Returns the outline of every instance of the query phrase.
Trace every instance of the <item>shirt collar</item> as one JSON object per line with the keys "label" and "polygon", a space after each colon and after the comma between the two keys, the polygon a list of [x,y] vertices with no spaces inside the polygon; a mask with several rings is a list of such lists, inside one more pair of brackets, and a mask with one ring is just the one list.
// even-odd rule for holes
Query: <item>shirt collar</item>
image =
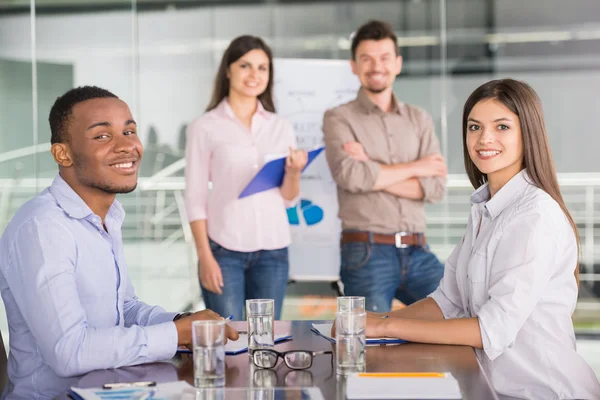
{"label": "shirt collar", "polygon": [[[226,96],[217,107],[221,114],[226,116],[232,119],[237,119],[228,101],[228,99]],[[272,113],[266,110],[262,104],[260,100],[257,100],[257,109],[254,115],[262,116],[264,119],[270,119]]]}
{"label": "shirt collar", "polygon": [[[371,101],[366,93],[366,89],[362,87],[358,90],[357,101],[365,111],[369,114],[373,112],[383,112],[378,106]],[[392,92],[392,108],[394,113],[401,115],[401,109],[404,103],[399,102],[396,96]]]}
{"label": "shirt collar", "polygon": [[[83,200],[59,174],[57,174],[49,188],[50,193],[54,196],[59,206],[71,217],[77,219],[92,219],[96,216],[86,203]],[[108,211],[107,218],[114,218],[119,224],[123,221],[125,216],[125,212],[121,204],[116,200],[115,200]]]}
{"label": "shirt collar", "polygon": [[491,218],[494,219],[501,214],[503,210],[513,203],[530,183],[530,180],[528,175],[526,169],[523,169],[506,183],[490,200],[489,183],[486,183],[479,188],[472,194],[471,199],[472,204],[478,204],[485,203],[485,207],[489,213]]}

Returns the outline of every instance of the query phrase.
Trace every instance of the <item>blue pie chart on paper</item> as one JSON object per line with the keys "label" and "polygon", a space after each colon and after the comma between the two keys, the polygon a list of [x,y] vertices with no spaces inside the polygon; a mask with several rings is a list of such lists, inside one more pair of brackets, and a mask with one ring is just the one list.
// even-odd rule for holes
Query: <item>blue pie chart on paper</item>
{"label": "blue pie chart on paper", "polygon": [[[312,201],[305,199],[301,199],[299,203],[301,213],[306,225],[310,226],[318,223],[323,220],[324,213],[322,208],[317,205],[312,203]],[[298,203],[295,207],[287,209],[288,218],[290,225],[300,225],[300,216],[298,213]]]}

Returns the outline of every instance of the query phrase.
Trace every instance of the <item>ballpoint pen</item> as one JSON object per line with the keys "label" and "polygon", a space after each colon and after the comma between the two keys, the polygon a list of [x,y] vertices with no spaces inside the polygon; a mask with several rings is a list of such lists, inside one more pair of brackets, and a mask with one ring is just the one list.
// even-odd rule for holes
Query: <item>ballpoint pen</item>
{"label": "ballpoint pen", "polygon": [[152,387],[156,386],[156,382],[154,381],[141,381],[137,382],[133,382],[115,383],[107,383],[103,385],[104,390],[105,389],[117,389],[131,387]]}
{"label": "ballpoint pen", "polygon": [[[238,334],[247,334],[247,331],[242,330],[238,330]],[[233,315],[228,316],[230,317],[225,318],[228,322],[233,320]]]}

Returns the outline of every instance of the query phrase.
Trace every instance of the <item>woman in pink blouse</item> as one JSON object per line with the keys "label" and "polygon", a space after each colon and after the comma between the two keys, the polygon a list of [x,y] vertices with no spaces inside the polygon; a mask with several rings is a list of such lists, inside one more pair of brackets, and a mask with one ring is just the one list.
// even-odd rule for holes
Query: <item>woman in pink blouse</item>
{"label": "woman in pink blouse", "polygon": [[[243,318],[245,298],[270,298],[275,300],[275,318],[280,318],[288,277],[288,247],[290,243],[290,232],[286,209],[294,204],[299,192],[300,174],[307,161],[307,153],[296,149],[296,141],[291,123],[275,114],[272,93],[273,72],[271,50],[260,37],[240,36],[232,41],[223,56],[215,80],[212,98],[205,114],[191,123],[187,130],[185,203],[199,258],[198,269],[203,298],[207,307],[224,316],[233,315],[237,321]],[[238,199],[239,195],[268,158],[286,155],[286,173],[281,187]]]}

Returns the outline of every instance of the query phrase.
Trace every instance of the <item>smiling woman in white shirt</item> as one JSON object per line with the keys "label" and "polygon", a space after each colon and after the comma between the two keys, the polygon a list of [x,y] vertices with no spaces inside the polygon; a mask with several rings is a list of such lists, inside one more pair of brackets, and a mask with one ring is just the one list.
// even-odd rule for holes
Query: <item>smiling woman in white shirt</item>
{"label": "smiling woman in white shirt", "polygon": [[576,305],[578,292],[578,256],[579,242],[577,229],[561,195],[549,147],[540,100],[534,90],[525,83],[509,79],[490,81],[476,89],[466,102],[463,114],[463,146],[466,172],[476,190],[471,197],[472,208],[465,235],[446,261],[444,275],[438,288],[428,298],[386,315],[370,313],[367,322],[367,336],[392,336],[415,342],[473,346],[486,373],[499,394],[518,398],[537,399],[600,399],[600,383],[590,367],[577,352],[572,317]]}
{"label": "smiling woman in white shirt", "polygon": [[[185,191],[185,203],[198,255],[198,269],[203,298],[207,307],[224,316],[232,315],[236,320],[242,319],[245,298],[270,298],[275,300],[275,318],[279,318],[288,278],[288,246],[291,240],[286,208],[293,206],[299,193],[300,174],[307,161],[305,150],[296,150],[296,140],[291,123],[275,114],[272,92],[273,82],[272,54],[270,48],[258,37],[245,35],[234,39],[224,53],[215,80],[212,98],[205,114],[194,121],[187,128]],[[238,199],[241,192],[270,156],[288,154],[284,179],[281,187]],[[209,194],[209,181],[213,183]]]}

